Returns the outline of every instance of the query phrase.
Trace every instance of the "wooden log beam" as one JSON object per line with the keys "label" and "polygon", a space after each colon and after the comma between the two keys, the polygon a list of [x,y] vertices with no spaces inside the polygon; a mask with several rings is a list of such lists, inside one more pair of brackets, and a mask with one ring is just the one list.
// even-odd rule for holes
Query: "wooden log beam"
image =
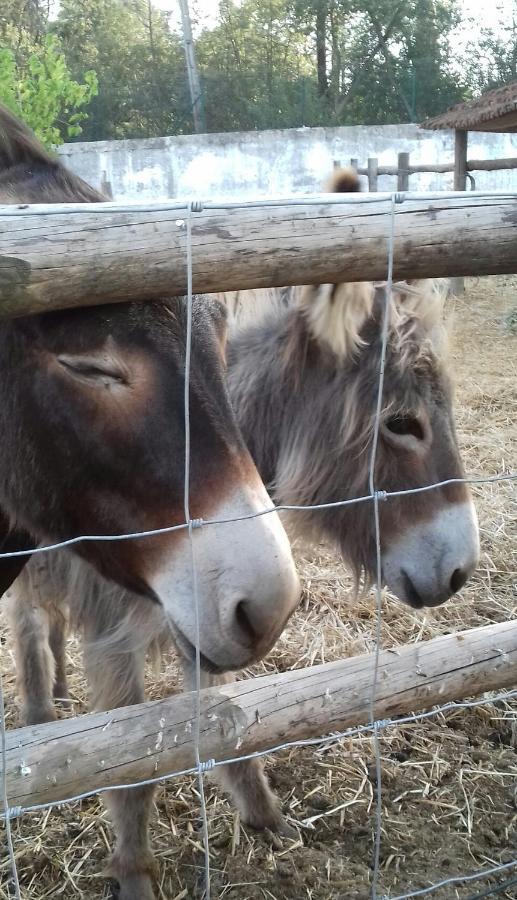
{"label": "wooden log beam", "polygon": [[485,160],[467,160],[466,167],[467,171],[490,171],[509,170],[517,168],[517,158],[499,158],[501,159]]}
{"label": "wooden log beam", "polygon": [[[132,300],[147,300],[186,293],[186,210],[177,203],[130,207],[107,203],[19,208],[0,206],[0,315],[21,315],[62,308]],[[249,288],[337,281],[383,280],[386,276],[390,194],[364,195],[330,195],[290,204],[280,200],[264,205],[249,203],[220,205],[210,204],[192,216],[193,285],[196,292],[214,292]],[[394,274],[397,279],[438,276],[503,274],[517,272],[517,194],[455,193],[409,194],[396,206]]]}
{"label": "wooden log beam", "polygon": [[[184,694],[164,700],[7,732],[6,765],[6,787],[10,805],[26,807],[33,804],[64,800],[77,794],[188,769],[194,765],[193,745],[195,694]],[[253,679],[201,691],[200,758],[220,760],[264,750],[284,742],[317,737],[369,722],[374,655],[364,655],[337,662]],[[517,679],[517,621],[477,628],[380,653],[377,688],[376,717],[381,720],[492,690],[515,686]]]}

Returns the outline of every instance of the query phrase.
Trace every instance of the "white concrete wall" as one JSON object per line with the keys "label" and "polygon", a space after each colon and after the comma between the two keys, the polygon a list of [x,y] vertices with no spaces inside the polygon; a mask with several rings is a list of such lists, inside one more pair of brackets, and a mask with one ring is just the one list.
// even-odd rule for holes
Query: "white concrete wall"
{"label": "white concrete wall", "polygon": [[[140,200],[159,200],[169,198],[246,198],[259,195],[284,195],[317,191],[332,169],[334,159],[346,164],[354,157],[364,166],[368,156],[378,157],[379,165],[396,165],[398,151],[409,151],[412,163],[453,162],[453,133],[422,131],[417,125],[406,125],[356,126],[337,128],[306,128],[271,131],[196,135],[137,140],[64,144],[59,152],[64,162],[93,186],[100,187],[103,180],[110,183],[115,199]],[[470,133],[469,138],[469,157],[478,159],[517,156],[517,135],[480,133]],[[517,189],[517,169],[490,173],[475,173],[477,189]],[[452,188],[452,175],[411,175],[410,190],[446,190]],[[379,190],[395,190],[395,177],[384,176],[379,179]]]}

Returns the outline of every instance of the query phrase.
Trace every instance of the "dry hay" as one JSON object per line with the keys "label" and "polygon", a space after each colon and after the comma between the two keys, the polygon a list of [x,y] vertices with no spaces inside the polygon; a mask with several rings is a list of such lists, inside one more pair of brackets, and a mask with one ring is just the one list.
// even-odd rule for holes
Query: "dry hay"
{"label": "dry hay", "polygon": [[[392,896],[436,882],[451,875],[472,872],[516,857],[516,705],[487,702],[487,706],[439,715],[424,723],[393,727],[381,733],[383,817],[380,891]],[[310,750],[281,751],[268,761],[268,771],[289,816],[301,823],[299,841],[271,839],[244,828],[223,796],[208,790],[213,896],[230,900],[344,900],[369,897],[375,794],[374,760],[370,738],[364,737]],[[457,370],[459,436],[470,475],[481,476],[517,468],[516,381],[516,338],[503,329],[504,314],[515,305],[516,277],[471,281],[465,296],[455,301],[456,322],[453,349]],[[508,483],[474,487],[481,525],[482,553],[480,570],[460,599],[420,616],[386,596],[383,601],[383,645],[391,646],[515,617],[517,589],[516,487]],[[38,900],[57,897],[97,898],[110,895],[100,875],[113,835],[103,806],[94,799],[40,814],[27,815],[12,824],[23,895]],[[354,600],[349,577],[333,554],[322,548],[296,550],[304,585],[304,603],[273,652],[255,671],[265,672],[309,665],[372,650],[376,610],[372,594]],[[181,779],[159,787],[152,840],[160,867],[159,897],[169,900],[196,896],[203,871],[197,794],[193,780]],[[484,881],[441,889],[430,895],[437,900],[475,897],[490,886],[517,877],[517,869]],[[85,711],[85,690],[76,640],[69,644],[71,684],[77,714]],[[3,667],[9,726],[17,722],[12,661],[4,631]],[[177,684],[176,664],[171,658],[159,679],[150,680],[150,696],[159,698]],[[9,865],[4,851],[1,860],[0,900],[6,900]],[[516,884],[496,896],[517,898]]]}

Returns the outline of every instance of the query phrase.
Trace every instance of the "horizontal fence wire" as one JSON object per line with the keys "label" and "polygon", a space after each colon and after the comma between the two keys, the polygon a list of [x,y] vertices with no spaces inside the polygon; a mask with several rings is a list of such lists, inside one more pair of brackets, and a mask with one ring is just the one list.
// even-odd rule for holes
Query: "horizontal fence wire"
{"label": "horizontal fence wire", "polygon": [[[194,743],[196,764],[190,768],[154,778],[92,790],[60,800],[20,807],[9,807],[7,790],[4,698],[0,676],[0,706],[2,737],[2,791],[4,811],[0,817],[5,823],[16,898],[21,898],[12,841],[11,822],[22,815],[88,799],[96,794],[161,783],[177,777],[197,776],[201,803],[205,860],[205,899],[210,899],[209,846],[207,816],[203,784],[203,773],[221,766],[259,758],[292,748],[328,748],[348,739],[368,735],[374,739],[377,791],[373,870],[371,885],[371,900],[405,900],[431,893],[441,888],[482,879],[516,867],[517,859],[476,872],[454,876],[419,890],[392,897],[377,895],[377,885],[380,867],[380,849],[382,818],[382,799],[380,734],[388,728],[414,724],[451,711],[475,708],[489,703],[506,702],[517,698],[517,690],[504,692],[472,701],[446,703],[425,712],[389,719],[375,719],[375,703],[382,622],[382,586],[380,552],[381,540],[379,514],[379,503],[390,499],[439,489],[453,484],[480,485],[517,481],[517,472],[498,473],[491,476],[454,478],[415,488],[389,492],[376,489],[374,476],[376,451],[382,406],[384,359],[386,353],[388,310],[393,282],[393,254],[395,205],[411,199],[438,200],[451,197],[464,201],[466,196],[453,192],[440,192],[435,194],[403,193],[346,196],[330,195],[231,202],[208,202],[194,201],[144,205],[96,204],[72,205],[61,213],[96,213],[176,211],[186,213],[186,233],[188,321],[185,372],[185,437],[184,522],[163,528],[116,535],[84,535],[27,550],[0,553],[0,559],[50,552],[75,545],[83,541],[119,541],[146,538],[187,529],[191,547],[196,628],[195,717]],[[376,413],[369,469],[369,493],[365,496],[303,506],[277,504],[256,513],[225,519],[190,519],[189,502],[190,476],[190,421],[189,400],[192,329],[192,215],[205,210],[225,210],[260,207],[318,205],[325,203],[378,203],[384,201],[389,204],[387,244],[388,259],[381,361],[378,384]],[[199,616],[193,531],[205,527],[217,527],[281,511],[326,510],[366,502],[372,503],[377,554],[375,661],[370,703],[370,723],[320,737],[288,741],[265,750],[222,760],[201,760],[199,753],[201,710],[201,677],[199,635]],[[0,207],[0,215],[49,215],[49,206],[44,209]],[[475,192],[468,195],[480,199],[517,198],[514,192]],[[494,893],[495,889],[476,896],[480,898]],[[311,827],[301,822],[300,827]]]}
{"label": "horizontal fence wire", "polygon": [[[375,494],[369,494],[361,497],[318,504],[295,505],[277,504],[260,511],[230,518],[216,519],[205,519],[199,518],[165,527],[115,535],[81,535],[51,544],[38,546],[33,549],[3,552],[0,553],[0,559],[27,556],[64,549],[79,543],[95,541],[108,542],[132,540],[162,535],[182,530],[197,529],[202,527],[219,526],[257,518],[274,513],[295,511],[316,511],[344,507],[375,500]],[[484,477],[475,477],[453,478],[420,487],[393,491],[376,491],[378,499],[383,501],[394,498],[424,493],[454,484],[479,485],[517,481],[517,471]]]}
{"label": "horizontal fence wire", "polygon": [[364,206],[371,204],[394,203],[449,200],[458,200],[462,205],[477,200],[482,201],[517,200],[517,191],[470,191],[466,192],[450,191],[418,192],[409,191],[391,192],[354,193],[350,194],[329,193],[289,196],[282,195],[244,200],[233,200],[217,199],[209,201],[199,200],[170,200],[151,203],[133,202],[112,202],[15,205],[0,205],[0,218],[58,215],[84,215],[99,214],[103,215],[141,213],[175,212],[199,214],[205,211],[225,211],[239,209],[258,209],[262,208],[334,205]]}

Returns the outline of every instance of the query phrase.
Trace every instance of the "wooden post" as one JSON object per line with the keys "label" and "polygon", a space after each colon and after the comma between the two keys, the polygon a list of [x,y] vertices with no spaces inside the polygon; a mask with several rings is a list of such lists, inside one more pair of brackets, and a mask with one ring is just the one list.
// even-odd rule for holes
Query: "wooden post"
{"label": "wooden post", "polygon": [[[25,315],[72,307],[183,295],[186,289],[186,203],[145,204],[55,204],[18,208],[14,206],[0,207],[0,315]],[[207,208],[192,213],[193,289],[197,294],[289,285],[385,280],[386,274],[385,245],[391,194],[378,193],[373,197],[345,195],[297,200],[295,206],[283,200],[240,204],[207,204]],[[396,208],[394,275],[396,279],[516,273],[517,199],[512,193],[489,196],[468,192],[429,195],[408,193]]]}
{"label": "wooden post", "polygon": [[377,158],[368,158],[367,164],[368,176],[368,188],[369,192],[378,192],[378,162]]}
{"label": "wooden post", "polygon": [[358,159],[356,158],[351,158],[350,163],[351,168],[355,169],[357,172],[358,166]]}
{"label": "wooden post", "polygon": [[409,174],[410,154],[407,152],[400,152],[398,155],[397,191],[404,192],[409,189]]}
{"label": "wooden post", "polygon": [[[454,178],[453,189],[459,191],[466,191],[466,184],[468,141],[468,132],[460,129],[455,129],[455,136],[454,167]],[[450,287],[451,293],[458,296],[464,293],[464,279],[461,277],[455,277],[450,280]]]}
{"label": "wooden post", "polygon": [[468,141],[468,131],[456,129],[455,132],[455,149],[454,172],[454,190],[462,191],[466,190],[467,153]]}
{"label": "wooden post", "polygon": [[[188,693],[163,700],[6,732],[6,791],[11,807],[66,800],[76,794],[155,777],[195,766],[193,739],[196,696]],[[200,691],[200,759],[225,760],[272,747],[286,741],[295,741],[340,731],[368,723],[376,655],[368,654],[331,663],[248,680]],[[387,719],[492,690],[514,687],[517,681],[517,621],[510,621],[407,645],[379,654],[375,714],[378,719]]]}

